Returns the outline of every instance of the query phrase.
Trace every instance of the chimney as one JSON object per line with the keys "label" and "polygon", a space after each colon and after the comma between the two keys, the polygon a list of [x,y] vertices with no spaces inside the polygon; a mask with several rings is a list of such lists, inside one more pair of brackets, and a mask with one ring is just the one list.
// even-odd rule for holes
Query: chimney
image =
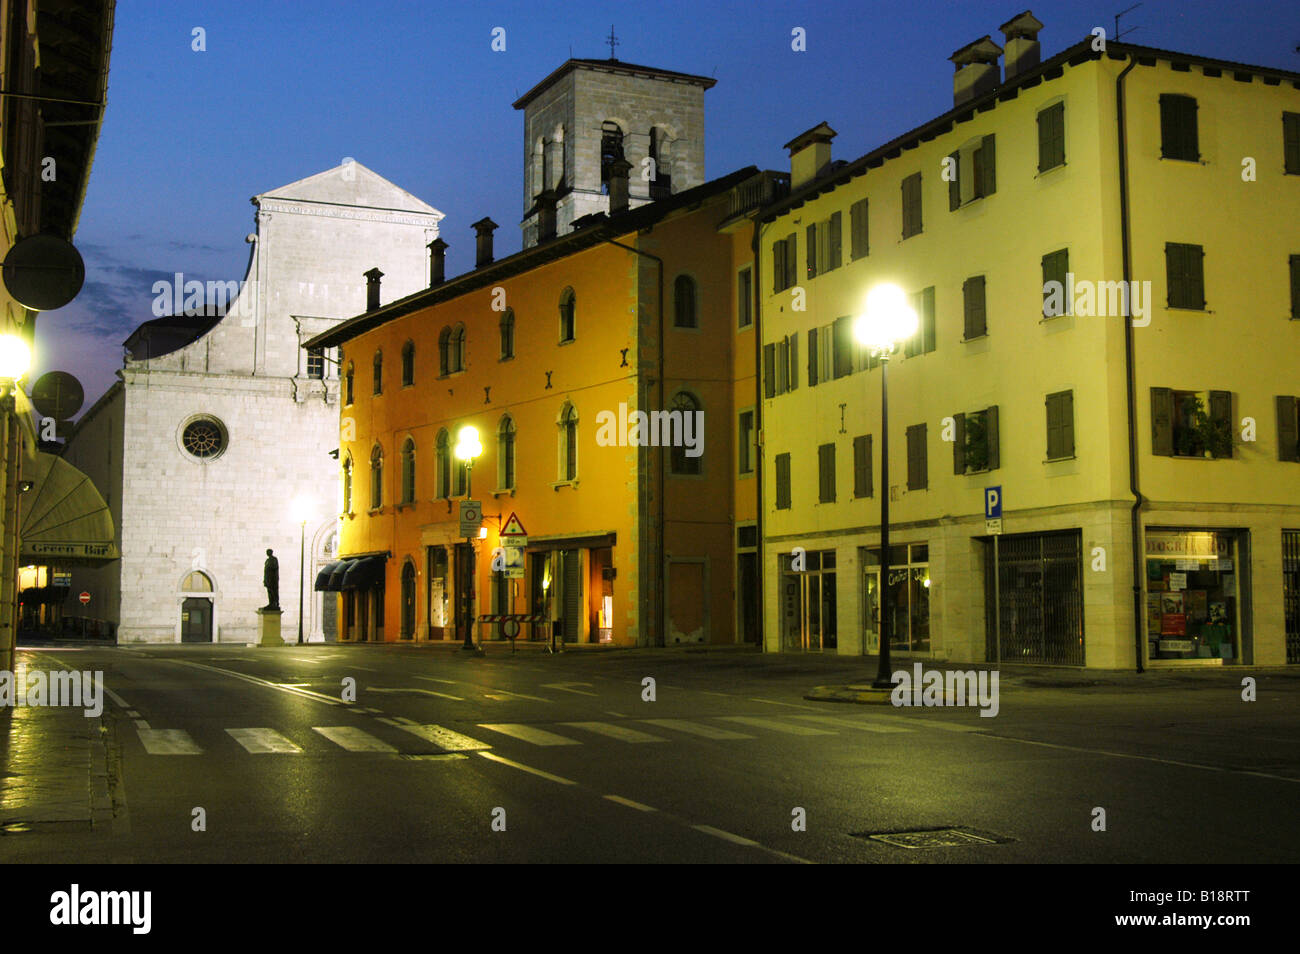
{"label": "chimney", "polygon": [[956,51],[949,59],[955,64],[954,89],[954,106],[958,105],[976,98],[998,87],[1001,81],[998,59],[1003,50],[986,35]]}
{"label": "chimney", "polygon": [[611,215],[627,211],[629,206],[629,182],[628,175],[632,166],[626,159],[619,158],[610,164],[610,176],[608,184],[609,196],[609,211]]}
{"label": "chimney", "polygon": [[435,239],[427,246],[430,252],[430,282],[429,287],[434,287],[443,283],[445,279],[445,255],[448,244],[439,237]]}
{"label": "chimney", "polygon": [[838,134],[825,121],[794,138],[783,147],[789,150],[791,162],[791,189],[797,188],[801,185],[818,177],[827,171],[831,163],[831,141]]}
{"label": "chimney", "polygon": [[380,308],[380,290],[383,273],[376,267],[364,273],[364,276],[367,280],[367,303],[366,308],[367,312]]}
{"label": "chimney", "polygon": [[488,216],[471,225],[476,234],[476,269],[492,263],[493,259],[493,232],[498,226]]}
{"label": "chimney", "polygon": [[1040,46],[1037,35],[1044,25],[1034,17],[1031,11],[1026,10],[1007,21],[999,28],[1005,37],[1005,75],[1007,80],[1039,65],[1040,61]]}
{"label": "chimney", "polygon": [[541,192],[536,199],[537,219],[537,241],[540,242],[555,238],[557,233],[557,197],[555,191],[547,188]]}

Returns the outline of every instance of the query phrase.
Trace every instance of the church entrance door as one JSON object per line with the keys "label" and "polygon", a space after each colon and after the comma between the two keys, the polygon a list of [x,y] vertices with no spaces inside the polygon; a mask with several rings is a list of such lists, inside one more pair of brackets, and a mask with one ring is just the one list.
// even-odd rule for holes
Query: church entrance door
{"label": "church entrance door", "polygon": [[200,597],[189,597],[183,601],[181,609],[181,642],[212,642],[212,599]]}

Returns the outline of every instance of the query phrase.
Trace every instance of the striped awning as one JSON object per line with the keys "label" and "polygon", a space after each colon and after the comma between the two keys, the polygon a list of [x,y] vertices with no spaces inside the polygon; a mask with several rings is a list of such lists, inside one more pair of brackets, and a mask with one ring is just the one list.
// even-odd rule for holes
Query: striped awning
{"label": "striped awning", "polygon": [[21,480],[31,484],[30,488],[19,495],[21,514],[20,526],[21,558],[25,563],[95,566],[120,558],[115,541],[115,527],[108,505],[89,477],[60,457],[40,451],[29,452],[22,459]]}

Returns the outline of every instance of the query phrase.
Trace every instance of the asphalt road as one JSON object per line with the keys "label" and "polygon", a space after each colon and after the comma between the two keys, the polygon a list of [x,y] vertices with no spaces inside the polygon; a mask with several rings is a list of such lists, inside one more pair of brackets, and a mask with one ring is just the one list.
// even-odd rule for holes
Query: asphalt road
{"label": "asphalt road", "polygon": [[[0,860],[150,862],[650,862],[823,863],[1300,862],[1300,679],[1261,676],[1258,702],[1243,702],[1236,677],[1220,672],[1171,684],[1052,688],[1052,680],[1004,678],[998,716],[984,719],[976,708],[899,708],[805,701],[814,685],[861,680],[871,674],[845,660],[715,652],[643,651],[467,654],[443,648],[320,644],[301,647],[136,647],[41,653],[71,668],[102,670],[111,695],[103,712],[114,814],[110,825],[0,840]],[[908,849],[861,835],[948,828],[967,830],[956,846]],[[343,701],[349,680],[355,680],[355,701]],[[1105,811],[1105,831],[1096,830],[1097,808]]]}

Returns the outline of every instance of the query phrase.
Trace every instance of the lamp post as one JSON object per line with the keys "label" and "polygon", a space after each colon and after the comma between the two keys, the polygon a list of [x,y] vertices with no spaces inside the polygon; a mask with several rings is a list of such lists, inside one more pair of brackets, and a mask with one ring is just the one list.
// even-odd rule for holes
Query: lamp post
{"label": "lamp post", "polygon": [[[483,449],[476,428],[471,425],[464,425],[457,434],[457,443],[453,450],[455,458],[464,462],[466,469],[466,499],[472,499],[472,470],[475,459],[481,454]],[[473,620],[471,615],[473,607],[476,566],[475,537],[470,537],[471,544],[468,554],[467,590],[465,594],[466,604],[464,608],[465,632],[462,650],[475,651],[472,635]]]}
{"label": "lamp post", "polygon": [[15,396],[21,379],[29,370],[32,359],[31,348],[24,338],[16,334],[2,334],[0,338],[0,426],[3,430],[3,500],[0,504],[0,550],[2,554],[0,584],[0,670],[12,671],[17,629],[18,545],[18,495],[22,447],[19,420],[15,410]]}
{"label": "lamp post", "polygon": [[298,645],[304,644],[304,637],[303,613],[304,609],[305,569],[305,526],[310,514],[311,508],[310,501],[303,497],[297,497],[292,505],[295,518],[300,524],[300,570],[299,593],[298,622]]}
{"label": "lamp post", "polygon": [[890,606],[889,595],[889,501],[890,491],[888,462],[887,365],[899,343],[916,334],[918,319],[901,288],[891,284],[882,284],[872,289],[867,296],[866,309],[854,322],[854,334],[859,343],[870,348],[872,355],[879,358],[881,365],[881,487],[879,615],[880,625],[879,668],[873,687],[887,690],[893,686],[890,670],[890,634],[887,630]]}

